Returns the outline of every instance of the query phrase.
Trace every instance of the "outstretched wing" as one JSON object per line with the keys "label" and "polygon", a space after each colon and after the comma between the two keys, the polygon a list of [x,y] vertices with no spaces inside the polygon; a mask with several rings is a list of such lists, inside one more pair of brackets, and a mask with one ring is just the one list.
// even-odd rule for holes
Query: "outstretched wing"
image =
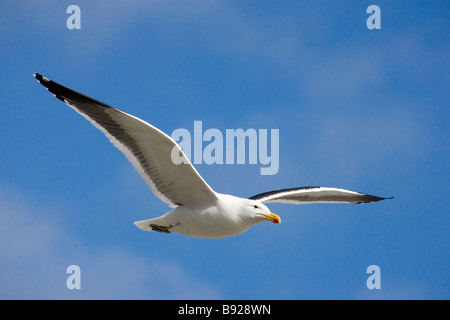
{"label": "outstretched wing", "polygon": [[285,189],[267,192],[256,195],[250,198],[250,199],[259,201],[265,203],[281,203],[298,204],[321,203],[355,203],[357,204],[374,202],[389,199],[348,190],[336,188],[322,187],[314,186],[312,187],[305,187]]}
{"label": "outstretched wing", "polygon": [[[57,98],[64,102],[88,120],[97,128],[103,132],[109,139],[127,158],[156,195],[171,206],[208,203],[217,199],[216,194],[202,178],[191,164],[175,141],[160,130],[144,121],[101,102],[72,90],[36,73],[35,78]],[[172,152],[178,152],[178,157],[184,160],[181,164],[175,164],[172,160]]]}

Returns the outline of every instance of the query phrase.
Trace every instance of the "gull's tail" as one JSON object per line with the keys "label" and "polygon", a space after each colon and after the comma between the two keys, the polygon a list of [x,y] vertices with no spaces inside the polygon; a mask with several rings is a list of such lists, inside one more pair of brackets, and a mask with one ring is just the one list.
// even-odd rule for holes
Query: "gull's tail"
{"label": "gull's tail", "polygon": [[134,224],[139,228],[145,231],[149,231],[153,230],[151,226],[150,228],[151,221],[154,219],[149,219],[145,220],[135,221]]}
{"label": "gull's tail", "polygon": [[154,231],[168,233],[172,232],[170,230],[173,226],[167,223],[163,217],[156,217],[158,218],[154,218],[145,220],[135,221],[134,224],[141,229],[145,231]]}

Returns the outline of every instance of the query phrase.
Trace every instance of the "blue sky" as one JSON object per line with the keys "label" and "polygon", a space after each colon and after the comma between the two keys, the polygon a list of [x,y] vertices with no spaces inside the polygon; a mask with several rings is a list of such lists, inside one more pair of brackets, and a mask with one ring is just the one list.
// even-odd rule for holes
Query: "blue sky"
{"label": "blue sky", "polygon": [[[0,218],[0,297],[4,299],[131,299],[450,299],[449,254],[449,74],[449,1],[134,1],[1,1],[0,8],[1,71],[0,92]],[[179,235],[142,232],[131,222],[158,216],[170,209],[153,194],[124,157],[106,138],[85,120],[43,89],[32,76],[34,71],[141,118],[169,134],[178,127],[193,130],[194,121],[201,120],[205,129],[280,129],[279,172],[275,175],[260,175],[260,165],[196,165],[197,170],[216,191],[246,197],[269,190],[308,185],[339,187],[382,196],[395,196],[393,200],[365,205],[332,204],[299,206],[276,204],[268,206],[283,219],[280,225],[263,223],[240,235],[220,240],[193,239]],[[81,268],[81,290],[66,289],[66,268],[73,263]],[[373,3],[381,8],[381,30],[366,29],[367,7]],[[68,30],[66,8],[73,3],[81,7],[81,30]],[[381,290],[368,290],[366,268],[377,264],[381,270]]]}

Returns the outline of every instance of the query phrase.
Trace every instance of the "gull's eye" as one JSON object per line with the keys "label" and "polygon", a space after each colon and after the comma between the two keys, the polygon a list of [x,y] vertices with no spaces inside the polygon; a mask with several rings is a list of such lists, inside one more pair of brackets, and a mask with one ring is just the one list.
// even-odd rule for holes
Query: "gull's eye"
{"label": "gull's eye", "polygon": [[260,208],[256,205],[254,205],[254,208],[256,209]]}

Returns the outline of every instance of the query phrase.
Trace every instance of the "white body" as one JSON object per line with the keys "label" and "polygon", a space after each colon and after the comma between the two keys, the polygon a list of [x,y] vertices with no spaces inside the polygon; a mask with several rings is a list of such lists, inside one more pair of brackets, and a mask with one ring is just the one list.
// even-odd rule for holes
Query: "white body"
{"label": "white body", "polygon": [[[239,234],[245,232],[251,227],[261,222],[266,220],[265,215],[258,214],[255,209],[255,214],[248,214],[246,208],[251,212],[255,201],[236,197],[231,195],[221,194],[217,193],[218,197],[217,202],[210,205],[187,205],[179,206],[168,212],[162,216],[152,219],[137,221],[135,223],[140,229],[149,231],[154,229],[149,225],[154,224],[162,226],[172,226],[167,231],[193,237],[206,238],[221,238]],[[258,203],[261,213],[270,214],[269,209],[262,204]]]}

